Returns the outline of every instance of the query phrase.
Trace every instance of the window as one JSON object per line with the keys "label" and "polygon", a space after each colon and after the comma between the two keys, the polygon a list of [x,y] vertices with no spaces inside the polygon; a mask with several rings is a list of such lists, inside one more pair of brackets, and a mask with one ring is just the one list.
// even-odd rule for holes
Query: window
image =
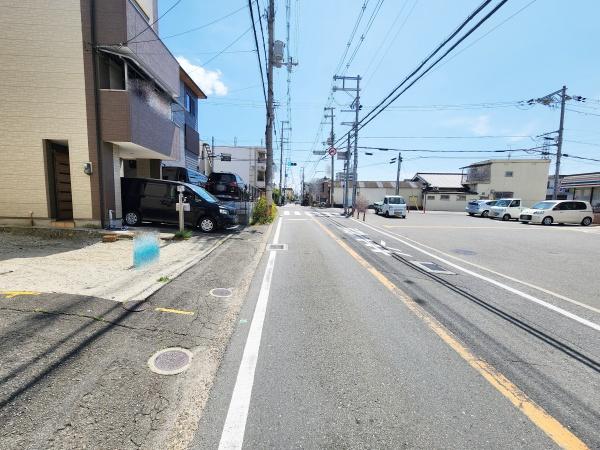
{"label": "window", "polygon": [[582,202],[575,202],[574,208],[572,209],[579,210],[586,210],[587,208],[586,204]]}
{"label": "window", "polygon": [[512,207],[519,207],[520,205],[520,200],[513,200],[510,205]]}
{"label": "window", "polygon": [[123,90],[125,89],[125,73],[124,64],[122,60],[114,56],[103,53],[100,53],[98,59],[98,68],[100,89]]}
{"label": "window", "polygon": [[445,194],[441,194],[443,195],[440,195],[440,200],[442,200],[449,201],[450,199],[450,195]]}
{"label": "window", "polygon": [[159,198],[165,197],[167,193],[167,189],[169,185],[166,183],[158,183],[150,182],[146,184],[146,188],[144,193],[146,197],[161,197]]}
{"label": "window", "polygon": [[195,108],[196,104],[195,99],[187,90],[185,93],[185,97],[184,104],[186,111],[188,111],[191,115],[195,115]]}
{"label": "window", "polygon": [[427,200],[435,200],[435,195],[427,195]]}
{"label": "window", "polygon": [[513,171],[505,171],[505,177],[513,177]]}
{"label": "window", "polygon": [[466,195],[457,195],[456,198],[457,201],[466,201]]}

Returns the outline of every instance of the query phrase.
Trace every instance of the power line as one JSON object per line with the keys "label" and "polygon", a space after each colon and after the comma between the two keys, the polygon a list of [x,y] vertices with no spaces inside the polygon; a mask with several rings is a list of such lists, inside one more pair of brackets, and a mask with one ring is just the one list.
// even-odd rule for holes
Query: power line
{"label": "power line", "polygon": [[368,21],[364,31],[361,35],[359,40],[352,54],[346,63],[346,70],[344,73],[348,70],[354,59],[358,51],[362,45],[371,28],[376,17],[380,10],[384,0],[379,0],[375,7]]}
{"label": "power line", "polygon": [[260,53],[258,39],[256,31],[256,27],[252,5],[252,0],[248,0],[248,6],[250,14],[251,19],[254,38],[256,51],[257,54],[259,70],[261,78],[261,82],[265,105],[267,104],[267,95],[265,85],[264,75]]}
{"label": "power line", "polygon": [[183,0],[178,0],[161,15],[154,21],[148,24],[145,28],[130,39],[127,40],[125,44],[129,43],[134,42],[135,39],[153,26],[180,3]]}
{"label": "power line", "polygon": [[135,43],[139,43],[152,42],[154,41],[168,39],[181,36],[190,33],[206,28],[228,18],[232,16],[246,8],[246,5],[245,5],[233,11],[210,22],[178,33],[158,38],[140,41],[135,41]]}
{"label": "power line", "polygon": [[247,29],[241,34],[233,41],[212,57],[208,60],[202,63],[202,65],[188,72],[188,74],[190,74],[206,66],[211,62],[217,58],[227,50],[237,43],[240,40],[254,27],[251,26]]}

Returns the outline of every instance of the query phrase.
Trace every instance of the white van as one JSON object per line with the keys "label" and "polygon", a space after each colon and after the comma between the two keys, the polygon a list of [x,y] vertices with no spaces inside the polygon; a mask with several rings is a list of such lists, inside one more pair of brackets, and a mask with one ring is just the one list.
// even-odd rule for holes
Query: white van
{"label": "white van", "polygon": [[490,208],[489,215],[490,219],[500,218],[505,221],[513,219],[519,219],[522,212],[525,208],[521,199],[517,198],[508,198],[506,199],[501,199],[497,200],[496,204]]}
{"label": "white van", "polygon": [[580,224],[584,226],[589,226],[593,220],[593,211],[590,202],[565,200],[561,201],[551,200],[540,202],[525,210],[520,215],[519,220],[523,223],[533,223],[547,225],[554,223],[564,224],[568,223],[573,224]]}
{"label": "white van", "polygon": [[376,214],[382,214],[386,217],[394,216],[402,218],[406,218],[407,210],[407,206],[405,200],[402,196],[391,195],[389,196],[385,196],[381,205],[378,206],[376,210]]}

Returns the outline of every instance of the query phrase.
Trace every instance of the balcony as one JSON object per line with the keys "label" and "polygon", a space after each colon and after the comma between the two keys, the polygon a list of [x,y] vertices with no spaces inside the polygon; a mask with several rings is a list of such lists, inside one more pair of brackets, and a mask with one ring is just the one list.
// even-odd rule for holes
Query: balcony
{"label": "balcony", "polygon": [[[128,56],[154,77],[159,85],[174,97],[179,96],[179,66],[176,60],[152,28],[148,26],[147,18],[142,15],[130,0],[103,0],[97,2],[96,31],[98,44],[106,51],[113,50],[119,54]],[[127,41],[133,39],[132,43]]]}
{"label": "balcony", "polygon": [[129,90],[100,90],[102,140],[119,145],[122,157],[157,159],[172,159],[180,147],[180,133],[179,128],[170,118],[170,106],[167,100],[156,95],[148,97],[133,88]]}

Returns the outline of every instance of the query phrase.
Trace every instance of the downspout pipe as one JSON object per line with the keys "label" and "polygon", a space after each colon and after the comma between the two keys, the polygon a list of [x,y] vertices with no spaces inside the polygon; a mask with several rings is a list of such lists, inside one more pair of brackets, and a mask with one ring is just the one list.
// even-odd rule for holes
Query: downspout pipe
{"label": "downspout pipe", "polygon": [[101,227],[106,228],[105,213],[105,204],[103,178],[103,165],[102,150],[103,146],[101,120],[101,107],[99,99],[99,91],[97,51],[96,24],[96,0],[90,0],[90,12],[92,51],[92,68],[93,76],[95,121],[96,135],[97,171],[99,187],[99,200]]}

